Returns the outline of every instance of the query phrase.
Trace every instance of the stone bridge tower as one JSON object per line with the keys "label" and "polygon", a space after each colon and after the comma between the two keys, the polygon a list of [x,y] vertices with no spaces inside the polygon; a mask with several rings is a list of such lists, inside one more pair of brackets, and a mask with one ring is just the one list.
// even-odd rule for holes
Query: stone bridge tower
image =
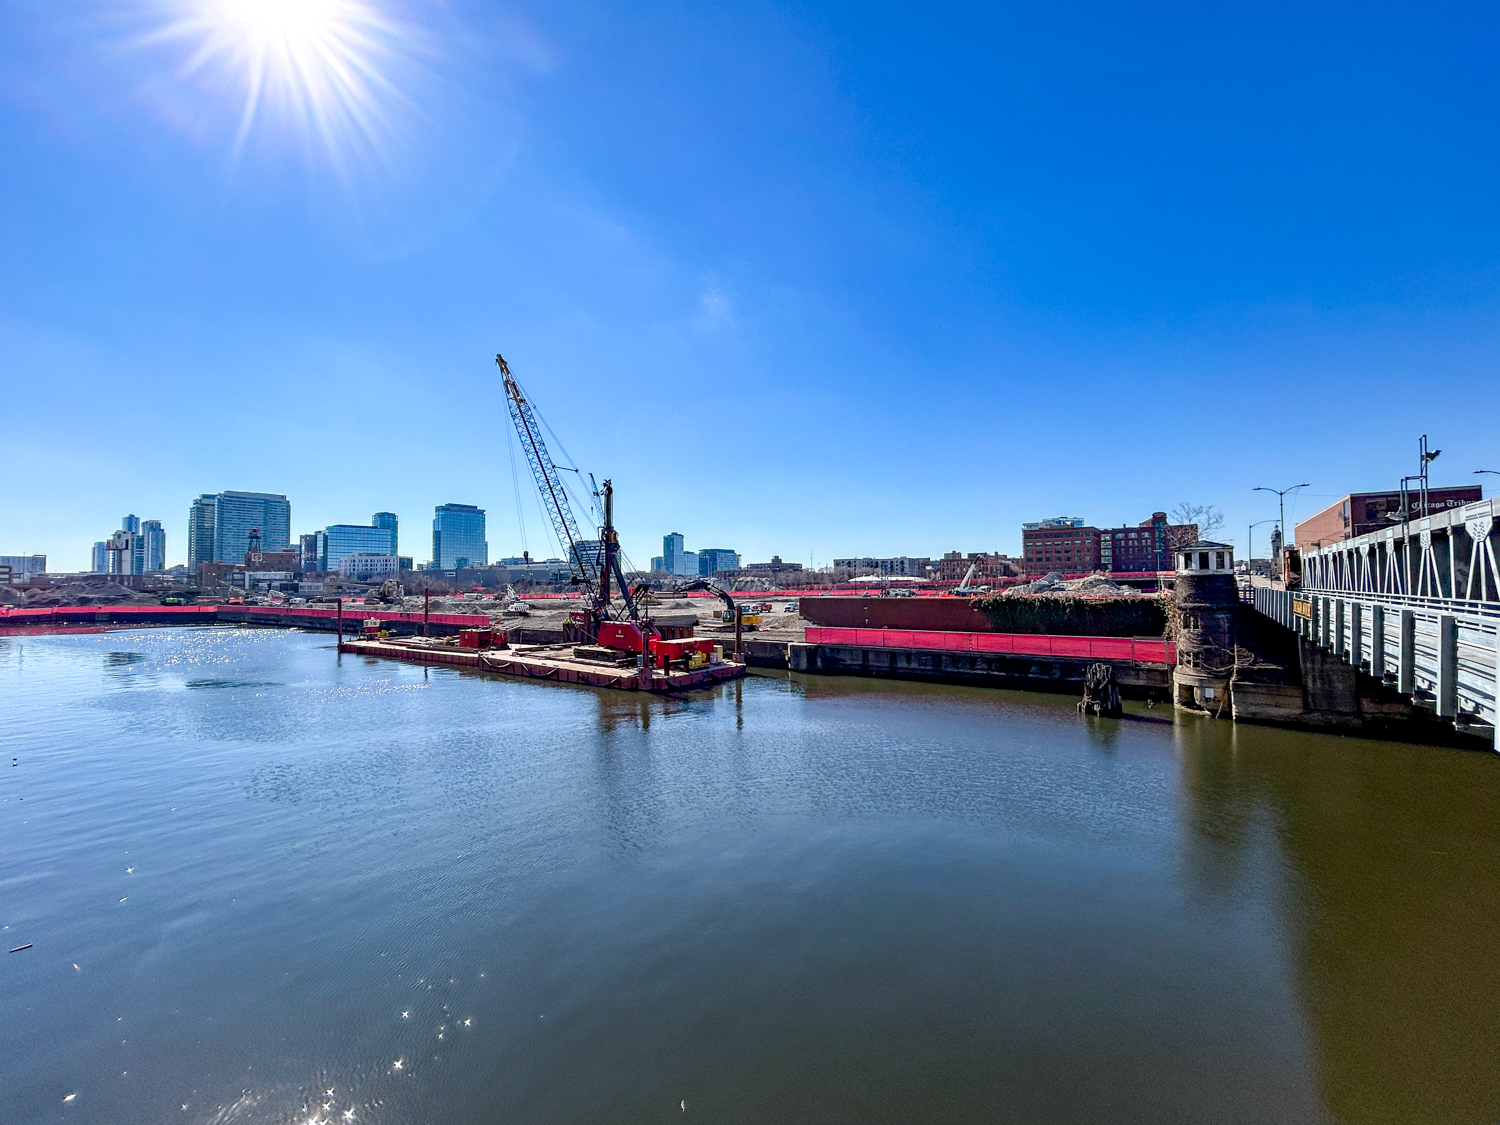
{"label": "stone bridge tower", "polygon": [[1228,544],[1200,540],[1175,549],[1175,593],[1172,610],[1172,623],[1177,645],[1177,663],[1173,672],[1173,698],[1178,706],[1215,712],[1231,707],[1230,685],[1235,670],[1238,633],[1239,597],[1234,571],[1233,548]]}

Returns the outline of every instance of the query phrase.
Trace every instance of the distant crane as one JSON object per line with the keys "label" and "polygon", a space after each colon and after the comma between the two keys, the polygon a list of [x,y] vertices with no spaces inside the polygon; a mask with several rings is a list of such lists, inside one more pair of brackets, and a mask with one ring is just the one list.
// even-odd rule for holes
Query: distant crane
{"label": "distant crane", "polygon": [[597,638],[599,624],[610,617],[612,599],[611,578],[617,581],[624,600],[626,615],[633,621],[638,619],[637,606],[620,566],[618,538],[612,523],[613,501],[612,481],[606,479],[600,491],[603,500],[604,524],[600,531],[598,558],[586,558],[583,539],[557,468],[548,452],[535,411],[516,381],[502,355],[495,356],[502,377],[509,411],[543,503],[559,543],[567,554],[574,584],[585,588],[590,605],[583,624],[591,642]]}
{"label": "distant crane", "polygon": [[971,596],[991,593],[991,587],[987,585],[977,586],[970,586],[980,562],[976,559],[970,565],[960,584],[951,592],[956,596]]}

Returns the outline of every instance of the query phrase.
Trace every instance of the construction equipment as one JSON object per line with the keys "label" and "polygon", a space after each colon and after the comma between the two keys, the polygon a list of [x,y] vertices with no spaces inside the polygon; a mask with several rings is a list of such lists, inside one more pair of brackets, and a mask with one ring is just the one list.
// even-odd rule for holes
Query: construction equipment
{"label": "construction equipment", "polygon": [[978,560],[974,560],[970,565],[962,581],[952,592],[956,596],[976,596],[991,593],[990,585],[970,586],[978,566]]}
{"label": "construction equipment", "polygon": [[637,606],[620,567],[618,538],[612,522],[613,490],[611,480],[604,481],[601,492],[604,520],[599,536],[597,556],[589,557],[557,468],[547,450],[535,411],[517,383],[502,355],[496,354],[496,362],[501,372],[509,410],[536,484],[560,546],[567,554],[574,584],[584,588],[587,604],[576,623],[586,643],[596,643],[601,622],[611,619],[612,604],[611,580],[617,581],[625,604],[625,613],[632,622],[639,619]]}
{"label": "construction equipment", "polygon": [[[734,656],[735,661],[740,661],[742,649],[741,636],[746,621],[742,607],[738,606],[724,589],[708,579],[700,578],[676,587],[674,592],[686,592],[701,590],[714,594],[723,600],[726,606],[724,620],[733,622],[735,627]],[[754,621],[759,622],[758,616]]]}
{"label": "construction equipment", "polygon": [[[632,589],[624,578],[617,532],[613,523],[613,485],[608,479],[593,494],[602,500],[602,522],[596,547],[582,538],[557,466],[548,452],[534,408],[514,378],[504,358],[497,353],[495,359],[501,373],[509,411],[543,503],[561,547],[567,554],[574,584],[586,592],[586,606],[573,617],[581,648],[596,646],[641,654],[643,683],[650,680],[653,653],[659,651],[666,662],[675,657],[704,664],[709,657],[700,650],[713,647],[710,641],[667,637],[649,619],[650,582],[641,582]],[[741,664],[741,633],[746,621],[728,593],[711,581],[698,579],[676,588],[680,591],[707,590],[722,598],[735,625],[734,663]],[[611,583],[616,583],[624,608],[615,609]]]}

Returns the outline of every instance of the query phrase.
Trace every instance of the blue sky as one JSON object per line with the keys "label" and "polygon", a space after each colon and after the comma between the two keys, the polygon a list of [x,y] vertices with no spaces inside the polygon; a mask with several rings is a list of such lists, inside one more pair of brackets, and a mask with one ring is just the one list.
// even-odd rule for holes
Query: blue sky
{"label": "blue sky", "polygon": [[[54,568],[79,568],[126,511],[165,522],[170,561],[182,560],[190,499],[226,488],[286,492],[296,532],[398,511],[404,552],[426,559],[432,506],[455,500],[487,508],[492,557],[522,550],[495,355],[500,350],[582,467],[615,481],[625,549],[643,565],[669,530],[758,559],[1019,549],[1021,521],[1064,513],[1112,526],[1185,501],[1220,505],[1235,542],[1276,507],[1253,486],[1312,483],[1296,514],[1413,472],[1418,434],[1442,448],[1435,483],[1474,483],[1473,468],[1500,468],[1494,437],[1500,296],[1494,10],[1475,5],[959,5],[333,2],[383,21],[364,25],[367,96],[312,119],[272,81],[247,130],[231,0],[17,1],[0,9],[0,336],[8,486],[0,490],[0,553],[46,551]],[[545,526],[524,478],[525,546],[548,553]],[[225,50],[188,65],[211,34]]]}

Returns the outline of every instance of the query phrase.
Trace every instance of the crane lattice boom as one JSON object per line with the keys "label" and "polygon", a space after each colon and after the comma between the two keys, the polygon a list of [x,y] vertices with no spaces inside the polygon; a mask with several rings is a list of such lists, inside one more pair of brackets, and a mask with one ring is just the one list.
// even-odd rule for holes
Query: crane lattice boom
{"label": "crane lattice boom", "polygon": [[547,450],[533,410],[513,377],[503,356],[497,354],[496,361],[502,374],[509,410],[535,481],[559,542],[567,554],[573,576],[592,591],[596,582],[580,553],[581,537],[565,490]]}

